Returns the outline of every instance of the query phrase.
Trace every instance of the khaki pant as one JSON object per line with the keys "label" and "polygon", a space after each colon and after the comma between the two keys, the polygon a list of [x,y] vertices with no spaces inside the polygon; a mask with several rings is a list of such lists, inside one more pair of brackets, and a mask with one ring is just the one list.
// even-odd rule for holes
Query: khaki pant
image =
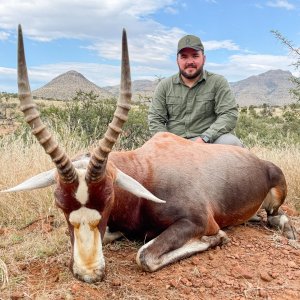
{"label": "khaki pant", "polygon": [[[234,135],[230,133],[227,133],[222,135],[213,142],[213,144],[221,144],[232,145],[241,147],[245,147],[244,146],[240,140]],[[195,140],[199,138],[200,137],[194,137],[189,140]]]}

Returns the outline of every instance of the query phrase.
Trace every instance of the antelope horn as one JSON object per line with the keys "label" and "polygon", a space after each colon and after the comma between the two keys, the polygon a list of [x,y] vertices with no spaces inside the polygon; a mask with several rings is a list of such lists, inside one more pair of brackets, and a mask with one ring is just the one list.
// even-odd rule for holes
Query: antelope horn
{"label": "antelope horn", "polygon": [[58,144],[41,120],[40,115],[32,98],[28,77],[25,55],[23,37],[21,25],[19,25],[18,30],[18,92],[21,105],[20,108],[24,114],[26,122],[30,125],[32,133],[34,134],[39,142],[45,150],[46,153],[49,154],[52,160],[55,164],[60,177],[64,182],[69,183],[74,182],[77,178],[77,174],[74,167],[65,152],[58,145]]}
{"label": "antelope horn", "polygon": [[122,131],[123,124],[125,123],[128,117],[128,113],[130,109],[131,93],[131,83],[130,70],[128,50],[127,38],[125,29],[123,29],[122,40],[122,52],[120,94],[117,104],[117,107],[112,121],[109,125],[103,139],[99,141],[98,146],[95,148],[89,163],[87,170],[86,178],[87,182],[95,182],[100,181],[105,171],[106,164],[108,156]]}

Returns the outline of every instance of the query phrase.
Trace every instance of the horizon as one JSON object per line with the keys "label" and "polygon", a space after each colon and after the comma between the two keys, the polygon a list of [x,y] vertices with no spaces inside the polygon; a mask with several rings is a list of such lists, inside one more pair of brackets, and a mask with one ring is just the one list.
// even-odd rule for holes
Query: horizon
{"label": "horizon", "polygon": [[[47,82],[42,86],[37,88],[37,89],[31,91],[33,92],[40,89],[44,88],[45,85],[47,85],[57,78],[65,75],[70,72],[75,72],[82,76],[87,80],[95,84],[97,87],[107,89],[105,88],[110,88],[119,86],[119,84],[113,85],[103,86],[99,86],[95,83],[90,80],[85,76],[79,72],[75,70],[69,70],[55,77],[48,82]],[[292,73],[288,70],[284,70],[280,69],[274,70],[276,69],[272,69],[256,75],[252,75],[246,78],[236,81],[229,81],[229,84],[234,84],[244,80],[250,79],[249,78],[254,76],[254,77],[262,75],[266,73],[274,71],[288,72]],[[153,82],[158,79],[156,79],[150,80],[152,79],[135,79],[137,80],[133,80],[132,83],[139,81],[149,81]],[[2,91],[0,89],[0,94],[10,93],[10,92]],[[17,90],[16,92],[11,92],[13,94],[17,94]]]}
{"label": "horizon", "polygon": [[291,65],[296,59],[282,43],[270,31],[277,30],[297,48],[300,44],[300,28],[299,24],[300,4],[298,0],[260,0],[248,2],[232,0],[207,0],[191,1],[162,0],[158,2],[154,0],[142,0],[134,2],[126,0],[116,2],[105,0],[98,4],[91,0],[87,0],[83,3],[75,3],[69,0],[63,2],[56,0],[33,3],[29,0],[18,0],[11,2],[0,0],[0,92],[17,93],[16,72],[16,36],[18,23],[22,24],[29,77],[32,91],[40,88],[58,76],[73,69],[100,87],[119,85],[120,76],[120,52],[122,27],[127,29],[132,80],[154,80],[161,77],[168,77],[177,72],[176,55],[177,42],[184,34],[194,34],[200,37],[205,47],[206,60],[205,69],[222,75],[230,82],[235,82],[273,70],[291,71],[292,75],[299,77],[299,72]]}

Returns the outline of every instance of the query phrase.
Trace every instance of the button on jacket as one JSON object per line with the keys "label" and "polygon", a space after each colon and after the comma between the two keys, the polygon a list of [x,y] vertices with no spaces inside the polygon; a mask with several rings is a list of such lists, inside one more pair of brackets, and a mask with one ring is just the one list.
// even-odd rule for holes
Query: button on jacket
{"label": "button on jacket", "polygon": [[152,102],[150,106],[148,118],[150,131],[153,134],[160,131],[167,131],[186,138],[190,138],[198,136],[207,136],[211,143],[223,134],[231,132],[235,128],[238,115],[238,111],[236,102],[227,80],[222,76],[204,70],[203,74],[195,85],[190,88],[183,83],[179,74],[174,75],[161,81],[156,88]]}

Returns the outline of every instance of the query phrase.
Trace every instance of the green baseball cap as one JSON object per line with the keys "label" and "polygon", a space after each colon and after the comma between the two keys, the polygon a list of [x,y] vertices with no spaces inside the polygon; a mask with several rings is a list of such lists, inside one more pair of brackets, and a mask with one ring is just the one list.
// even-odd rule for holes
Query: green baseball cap
{"label": "green baseball cap", "polygon": [[186,48],[191,48],[198,51],[200,50],[204,51],[204,47],[199,37],[192,35],[186,35],[180,39],[178,43],[177,54],[183,49]]}

